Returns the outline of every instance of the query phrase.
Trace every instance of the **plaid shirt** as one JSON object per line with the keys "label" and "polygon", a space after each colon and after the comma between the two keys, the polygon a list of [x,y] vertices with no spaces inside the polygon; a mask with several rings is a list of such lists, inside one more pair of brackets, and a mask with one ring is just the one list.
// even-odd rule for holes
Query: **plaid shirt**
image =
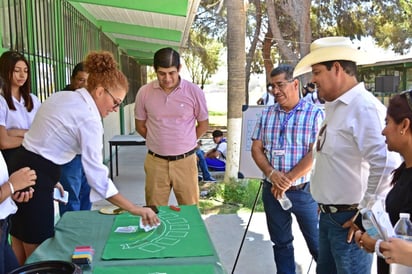
{"label": "plaid shirt", "polygon": [[[289,172],[309,151],[310,145],[315,143],[317,132],[324,118],[324,113],[320,108],[313,104],[300,99],[299,104],[291,111],[288,113],[281,109],[278,103],[264,109],[260,118],[257,122],[252,136],[252,140],[261,140],[268,160],[275,169],[282,172]],[[310,172],[293,183],[295,185],[308,182],[310,178]]]}

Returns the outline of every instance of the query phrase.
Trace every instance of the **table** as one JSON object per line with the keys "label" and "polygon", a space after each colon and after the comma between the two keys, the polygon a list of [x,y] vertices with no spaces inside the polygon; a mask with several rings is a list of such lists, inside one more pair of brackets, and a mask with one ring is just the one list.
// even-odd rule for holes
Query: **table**
{"label": "table", "polygon": [[[113,223],[116,215],[104,215],[97,212],[99,211],[75,211],[65,213],[55,227],[55,236],[43,242],[28,259],[26,263],[31,263],[48,260],[57,260],[70,261],[74,248],[80,245],[89,245],[93,247],[95,251],[93,258],[92,269],[83,269],[83,274],[91,273],[98,270],[107,269],[108,273],[122,273],[129,268],[134,267],[142,267],[150,269],[156,272],[159,267],[164,269],[185,268],[195,265],[206,266],[212,271],[203,273],[208,274],[227,274],[220,262],[219,258],[208,233],[206,233],[207,239],[203,239],[211,242],[212,250],[213,255],[193,257],[165,258],[135,259],[105,260],[101,259],[103,255],[106,242],[112,230]],[[195,206],[181,206],[183,212],[185,207],[197,207]],[[206,229],[202,220],[201,225]],[[162,206],[158,209],[162,212]],[[184,272],[188,274],[194,272]],[[172,271],[169,273],[177,273]]]}
{"label": "table", "polygon": [[109,151],[110,157],[110,177],[113,181],[113,167],[112,156],[113,152],[112,151],[112,147],[115,146],[116,169],[116,176],[118,176],[118,146],[132,146],[145,145],[145,140],[142,136],[138,135],[116,135],[111,139],[109,140],[110,152]]}

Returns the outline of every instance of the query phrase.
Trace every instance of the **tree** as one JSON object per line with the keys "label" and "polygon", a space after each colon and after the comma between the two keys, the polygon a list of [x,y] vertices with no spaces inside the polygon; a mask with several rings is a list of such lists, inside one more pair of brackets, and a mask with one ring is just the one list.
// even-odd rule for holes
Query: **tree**
{"label": "tree", "polygon": [[202,90],[206,82],[212,75],[216,73],[220,64],[220,52],[223,46],[213,38],[210,38],[201,31],[191,30],[190,32],[188,44],[188,49],[184,50],[182,57],[187,67],[193,83],[199,84]]}
{"label": "tree", "polygon": [[237,174],[239,170],[240,149],[241,129],[242,106],[245,101],[245,81],[246,77],[245,73],[246,55],[245,50],[246,18],[246,7],[243,0],[226,0],[227,20],[227,43],[228,85],[228,146],[227,161],[225,177],[225,182],[232,178],[237,178]]}

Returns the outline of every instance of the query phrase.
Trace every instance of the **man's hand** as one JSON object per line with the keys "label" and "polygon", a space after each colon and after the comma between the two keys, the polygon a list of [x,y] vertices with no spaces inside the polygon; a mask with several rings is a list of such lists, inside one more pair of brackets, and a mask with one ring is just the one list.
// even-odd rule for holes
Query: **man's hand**
{"label": "man's hand", "polygon": [[275,169],[275,171],[271,173],[270,178],[268,178],[271,182],[272,183],[272,187],[271,191],[277,200],[278,199],[282,197],[284,192],[288,189],[289,189],[292,183],[292,182],[283,172],[277,171]]}
{"label": "man's hand", "polygon": [[342,226],[344,228],[349,228],[348,234],[347,237],[347,243],[351,243],[353,239],[355,232],[360,229],[355,223],[355,221],[359,214],[359,211],[357,211],[357,213],[349,220],[345,222]]}

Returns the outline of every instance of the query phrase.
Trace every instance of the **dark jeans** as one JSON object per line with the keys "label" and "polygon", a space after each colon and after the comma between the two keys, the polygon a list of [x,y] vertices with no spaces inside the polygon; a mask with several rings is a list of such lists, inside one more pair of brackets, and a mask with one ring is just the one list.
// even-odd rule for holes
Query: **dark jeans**
{"label": "dark jeans", "polygon": [[349,245],[347,241],[348,228],[342,228],[342,226],[345,222],[353,217],[356,211],[346,211],[348,212],[328,213],[330,214],[320,213],[319,230],[320,234],[319,239],[319,257],[317,263],[317,274],[332,274],[336,273],[341,274],[347,274],[370,273],[373,258],[372,255],[359,248],[353,240]]}
{"label": "dark jeans", "polygon": [[292,228],[292,218],[291,213],[294,214],[298,223],[310,252],[316,261],[318,254],[318,241],[319,237],[318,228],[318,223],[317,204],[313,199],[309,191],[309,183],[302,190],[290,190],[285,193],[292,202],[292,208],[286,211],[282,209],[278,201],[271,192],[271,184],[265,181],[263,184],[263,189],[262,196],[270,238],[273,244],[274,258],[278,274],[295,274],[296,270],[295,265]]}
{"label": "dark jeans", "polygon": [[60,216],[67,211],[90,210],[93,204],[90,201],[90,186],[89,186],[82,166],[81,159],[81,155],[77,155],[71,162],[61,166],[61,173],[60,182],[64,188],[69,193],[68,200],[68,204],[59,203]]}
{"label": "dark jeans", "polygon": [[8,241],[9,223],[9,218],[8,218],[4,220],[0,220],[0,274],[3,274],[8,273],[13,270],[19,267],[19,265],[15,255]]}

